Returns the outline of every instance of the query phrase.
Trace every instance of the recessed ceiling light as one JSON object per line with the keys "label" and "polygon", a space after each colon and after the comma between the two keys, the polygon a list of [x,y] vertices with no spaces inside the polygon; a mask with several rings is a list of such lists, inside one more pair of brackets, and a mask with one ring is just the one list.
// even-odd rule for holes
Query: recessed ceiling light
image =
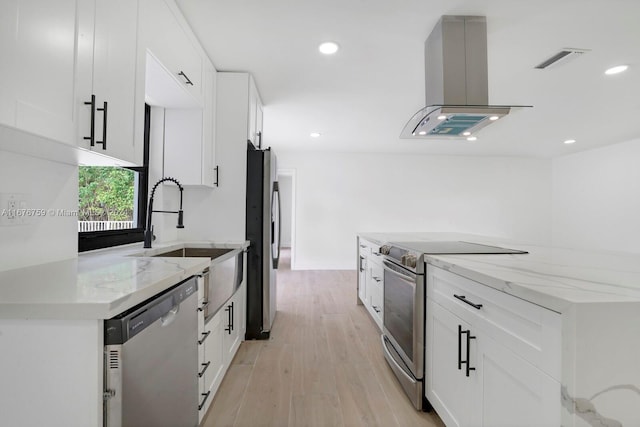
{"label": "recessed ceiling light", "polygon": [[318,48],[320,52],[326,55],[329,55],[334,54],[338,51],[339,47],[337,43],[333,42],[323,42],[325,43],[320,44]]}
{"label": "recessed ceiling light", "polygon": [[440,115],[436,118],[439,120],[444,120],[448,117],[445,115]]}
{"label": "recessed ceiling light", "polygon": [[477,137],[473,136],[469,136],[468,138],[467,136],[467,141],[476,141],[477,139]]}
{"label": "recessed ceiling light", "polygon": [[420,135],[426,135],[426,131],[421,131],[417,133]]}
{"label": "recessed ceiling light", "polygon": [[498,120],[499,118],[499,116],[497,116],[493,115],[495,116],[491,116],[488,118],[492,121]]}
{"label": "recessed ceiling light", "polygon": [[472,134],[470,133],[472,132],[466,131],[461,135],[466,136],[468,136]]}
{"label": "recessed ceiling light", "polygon": [[564,144],[572,144],[576,142],[576,140],[574,139],[568,139],[564,141]]}
{"label": "recessed ceiling light", "polygon": [[318,138],[322,135],[318,132],[311,132],[310,135],[310,137],[314,138]]}
{"label": "recessed ceiling light", "polygon": [[625,71],[628,69],[628,65],[619,65],[610,68],[605,71],[605,74],[608,75],[612,75],[620,73]]}

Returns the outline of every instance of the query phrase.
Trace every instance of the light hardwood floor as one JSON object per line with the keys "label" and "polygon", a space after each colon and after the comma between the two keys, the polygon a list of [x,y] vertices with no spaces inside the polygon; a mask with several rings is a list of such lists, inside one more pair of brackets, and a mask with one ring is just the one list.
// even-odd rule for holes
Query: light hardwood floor
{"label": "light hardwood floor", "polygon": [[421,413],[413,408],[387,365],[381,350],[379,331],[363,306],[356,305],[356,271],[290,271],[288,263],[288,252],[284,250],[278,274],[278,310],[269,341],[243,341],[203,422],[202,427],[307,426],[399,426],[444,426],[435,413]]}

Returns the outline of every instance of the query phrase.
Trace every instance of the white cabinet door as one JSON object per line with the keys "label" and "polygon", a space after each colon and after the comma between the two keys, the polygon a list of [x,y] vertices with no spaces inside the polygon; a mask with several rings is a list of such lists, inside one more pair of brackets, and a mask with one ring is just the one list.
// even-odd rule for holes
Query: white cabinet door
{"label": "white cabinet door", "polygon": [[202,106],[204,90],[203,85],[203,60],[200,49],[197,45],[194,37],[175,3],[171,0],[141,0],[140,8],[141,14],[141,31],[144,45],[170,73],[173,79]]}
{"label": "white cabinet door", "polygon": [[[78,61],[83,71],[78,77],[78,130],[77,140],[80,147],[132,164],[142,165],[143,157],[143,141],[136,138],[136,126],[142,127],[144,123],[136,123],[136,118],[141,116],[136,106],[142,109],[144,105],[143,101],[136,103],[136,90],[137,72],[144,72],[136,69],[137,53],[138,4],[136,0],[87,0],[95,10],[90,17],[84,16],[83,22],[90,21],[93,25],[91,49],[87,55],[86,49],[79,51]],[[82,25],[88,32],[89,25]],[[88,35],[83,42],[89,43]]]}
{"label": "white cabinet door", "polygon": [[201,404],[201,412],[206,412],[223,378],[226,369],[224,361],[223,336],[224,331],[223,328],[224,312],[220,311],[205,325],[205,331],[210,332],[204,343],[205,355],[205,359],[209,364],[204,374],[206,390],[205,394],[209,393],[208,398],[204,400],[206,396],[201,396],[201,401],[204,401],[204,405]]}
{"label": "white cabinet door", "polygon": [[483,334],[478,335],[478,353],[477,369],[482,381],[480,392],[481,397],[480,408],[473,413],[478,417],[473,424],[488,427],[555,427],[561,425],[561,392],[559,383],[505,347]]}
{"label": "white cabinet door", "polygon": [[367,303],[367,281],[369,274],[367,264],[367,258],[364,254],[362,250],[360,250],[359,261],[358,286],[358,296],[361,301],[365,304]]}
{"label": "white cabinet door", "polygon": [[225,365],[229,365],[233,359],[240,345],[241,341],[240,330],[241,326],[240,321],[240,315],[242,310],[241,303],[240,292],[236,292],[236,293],[225,306],[221,311],[223,310],[224,338]]}
{"label": "white cabinet door", "polygon": [[[475,402],[478,379],[477,371],[471,370],[466,377],[466,364],[460,363],[467,360],[467,342],[466,335],[460,332],[470,330],[471,326],[438,304],[427,299],[426,359],[427,363],[426,380],[426,396],[440,417],[448,427],[464,427],[474,425],[473,417],[479,415],[472,410],[477,406]],[[469,350],[471,367],[475,367],[474,357],[476,350],[474,340],[470,340],[471,344]]]}
{"label": "white cabinet door", "polygon": [[75,88],[77,71],[76,62],[76,50],[83,47],[84,39],[79,27],[79,15],[83,9],[82,0],[3,0],[0,4],[0,73],[0,123],[69,144],[75,144],[76,124],[76,110]]}
{"label": "white cabinet door", "polygon": [[247,137],[256,147],[262,143],[263,107],[253,77],[249,77],[249,101]]}
{"label": "white cabinet door", "polygon": [[202,151],[201,166],[202,170],[201,185],[210,187],[218,185],[218,180],[215,155],[216,154],[215,145],[215,115],[216,71],[212,64],[207,61],[205,68],[203,79],[204,83],[204,105],[203,120],[202,143]]}
{"label": "white cabinet door", "polygon": [[165,108],[164,162],[164,176],[175,177],[183,186],[199,186],[212,187],[216,186],[217,178],[214,168],[215,156],[215,135],[214,131],[215,113],[214,97],[215,93],[215,69],[210,64],[205,75],[205,80],[206,91],[204,108]]}

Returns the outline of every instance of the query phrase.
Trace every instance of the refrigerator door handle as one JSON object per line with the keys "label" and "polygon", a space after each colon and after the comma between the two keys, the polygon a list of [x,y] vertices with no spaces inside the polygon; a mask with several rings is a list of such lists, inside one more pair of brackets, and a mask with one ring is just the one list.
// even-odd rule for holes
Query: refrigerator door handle
{"label": "refrigerator door handle", "polygon": [[[273,189],[273,197],[272,202],[275,206],[277,221],[277,227],[273,217],[274,210],[272,205],[271,231],[272,241],[272,245],[276,245],[273,251],[273,268],[277,269],[279,263],[280,253],[281,229],[281,221],[280,200],[279,185],[277,181],[275,181]],[[275,238],[277,233],[277,239]]]}

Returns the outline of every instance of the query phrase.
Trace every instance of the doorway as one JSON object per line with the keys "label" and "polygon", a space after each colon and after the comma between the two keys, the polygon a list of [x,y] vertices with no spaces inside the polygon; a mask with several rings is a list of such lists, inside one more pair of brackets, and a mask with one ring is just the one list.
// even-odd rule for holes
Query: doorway
{"label": "doorway", "polygon": [[[295,170],[291,169],[279,169],[277,173],[277,177],[279,185],[281,210],[281,246],[283,250],[283,255],[290,255],[290,268],[295,271],[295,192]],[[288,260],[283,259],[284,263]]]}

